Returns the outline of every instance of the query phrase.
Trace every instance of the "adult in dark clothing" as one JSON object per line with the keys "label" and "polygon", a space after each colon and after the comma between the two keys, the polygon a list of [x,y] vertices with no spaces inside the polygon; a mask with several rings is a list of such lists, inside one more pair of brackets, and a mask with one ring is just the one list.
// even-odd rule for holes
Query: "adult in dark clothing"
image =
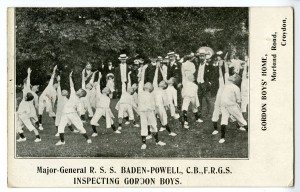
{"label": "adult in dark clothing", "polygon": [[178,107],[179,111],[181,109],[182,99],[181,91],[182,89],[182,76],[181,65],[180,63],[176,61],[176,57],[174,52],[169,52],[168,54],[169,62],[167,65],[167,79],[168,81],[171,77],[175,78],[174,88],[177,90],[177,99]]}
{"label": "adult in dark clothing", "polygon": [[131,72],[130,77],[131,81],[131,85],[133,84],[137,84],[137,86],[139,81],[138,78],[139,80],[138,74],[139,76],[139,66],[140,62],[139,62],[140,60],[139,59],[135,59],[131,68]]}
{"label": "adult in dark clothing", "polygon": [[198,85],[198,94],[200,105],[199,109],[200,108],[199,112],[200,118],[202,118],[203,100],[204,99],[205,99],[207,107],[207,114],[210,114],[212,106],[211,108],[211,76],[212,66],[207,63],[206,56],[206,52],[204,49],[200,49],[198,53],[198,58],[193,61],[196,61],[196,73],[195,71],[196,77],[196,81]]}
{"label": "adult in dark clothing", "polygon": [[128,77],[129,67],[126,62],[128,58],[126,55],[127,54],[121,54],[118,59],[119,59],[121,63],[120,62],[119,66],[115,68],[115,74],[114,72],[115,82],[115,89],[117,97],[120,98],[120,97],[122,93],[122,86],[125,86],[124,89],[127,90]]}
{"label": "adult in dark clothing", "polygon": [[[151,63],[149,64],[148,65],[145,71],[145,76],[144,83],[146,84],[148,82],[153,83],[155,73],[156,69],[157,62],[157,58],[151,58]],[[161,70],[159,70],[158,73],[158,78],[157,82],[159,85],[159,82],[163,80],[163,76],[161,72]]]}

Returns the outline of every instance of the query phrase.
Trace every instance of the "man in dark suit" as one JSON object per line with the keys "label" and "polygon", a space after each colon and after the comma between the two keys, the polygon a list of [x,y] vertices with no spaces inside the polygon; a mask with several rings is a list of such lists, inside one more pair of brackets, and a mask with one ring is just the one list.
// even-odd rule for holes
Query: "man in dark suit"
{"label": "man in dark suit", "polygon": [[105,66],[105,70],[107,74],[111,73],[114,74],[115,68],[110,60],[109,60],[107,64],[107,66]]}
{"label": "man in dark suit", "polygon": [[[151,58],[151,63],[149,64],[148,65],[145,71],[145,76],[144,83],[151,82],[149,83],[153,83],[155,73],[156,69],[156,65],[158,64],[159,66],[160,60],[156,58]],[[158,82],[156,83],[160,84],[158,83],[163,80],[163,76],[160,70],[158,72]]]}
{"label": "man in dark suit", "polygon": [[177,91],[177,99],[178,107],[179,111],[181,109],[182,99],[181,93],[182,87],[182,77],[181,64],[176,61],[176,59],[175,52],[169,52],[168,54],[169,62],[167,65],[167,79],[168,81],[171,77],[175,78],[175,82],[174,87]]}
{"label": "man in dark suit", "polygon": [[206,59],[206,52],[204,49],[200,49],[197,57],[194,61],[195,61],[196,70],[195,74],[196,78],[195,78],[198,85],[198,95],[200,104],[200,108],[199,112],[200,118],[202,118],[203,100],[204,99],[205,99],[207,107],[207,113],[208,115],[211,111],[211,74],[210,74],[212,70],[210,65],[209,64]]}
{"label": "man in dark suit", "polygon": [[[126,55],[127,54],[121,54],[118,59],[119,59],[121,63],[120,62],[119,66],[115,68],[115,74],[114,72],[115,82],[115,90],[118,98],[120,98],[120,97],[122,93],[122,88],[126,90],[127,89],[128,77],[129,67],[126,63],[126,62],[128,58]],[[123,87],[124,86],[126,87]]]}

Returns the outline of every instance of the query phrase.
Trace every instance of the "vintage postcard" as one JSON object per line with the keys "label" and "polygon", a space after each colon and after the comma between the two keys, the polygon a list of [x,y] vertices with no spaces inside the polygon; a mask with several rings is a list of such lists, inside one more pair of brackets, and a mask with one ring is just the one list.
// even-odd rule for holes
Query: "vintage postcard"
{"label": "vintage postcard", "polygon": [[17,7],[7,9],[8,23],[7,30],[8,44],[8,187],[229,187],[271,187],[276,186],[289,187],[294,185],[294,15],[292,7],[145,7],[49,8]]}

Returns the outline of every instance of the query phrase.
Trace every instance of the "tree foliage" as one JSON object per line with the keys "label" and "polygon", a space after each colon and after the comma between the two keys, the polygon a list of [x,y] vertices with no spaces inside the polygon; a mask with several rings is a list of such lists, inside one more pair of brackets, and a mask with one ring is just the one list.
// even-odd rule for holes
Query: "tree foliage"
{"label": "tree foliage", "polygon": [[248,8],[172,8],[16,8],[16,54],[17,84],[21,83],[26,76],[26,67],[33,67],[33,84],[44,84],[48,79],[54,65],[59,65],[59,68],[63,68],[67,71],[71,70],[75,70],[75,74],[79,74],[87,61],[97,66],[100,63],[109,59],[117,65],[119,53],[125,53],[132,57],[138,54],[144,54],[150,56],[164,56],[169,51],[175,51],[181,55],[196,51],[201,46],[207,46],[211,47],[215,50],[221,50],[236,49],[238,53],[247,52],[248,40]]}

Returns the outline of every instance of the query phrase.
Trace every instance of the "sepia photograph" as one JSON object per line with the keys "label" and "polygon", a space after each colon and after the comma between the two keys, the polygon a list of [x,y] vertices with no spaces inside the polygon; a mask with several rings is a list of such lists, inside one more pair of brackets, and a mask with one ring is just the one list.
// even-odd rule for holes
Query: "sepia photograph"
{"label": "sepia photograph", "polygon": [[15,54],[14,73],[15,83],[14,114],[15,126],[8,129],[14,129],[15,137],[15,158],[156,158],[229,159],[249,159],[249,134],[251,130],[249,122],[249,33],[249,8],[211,7],[149,7],[127,8],[107,7],[105,8],[15,8]]}

